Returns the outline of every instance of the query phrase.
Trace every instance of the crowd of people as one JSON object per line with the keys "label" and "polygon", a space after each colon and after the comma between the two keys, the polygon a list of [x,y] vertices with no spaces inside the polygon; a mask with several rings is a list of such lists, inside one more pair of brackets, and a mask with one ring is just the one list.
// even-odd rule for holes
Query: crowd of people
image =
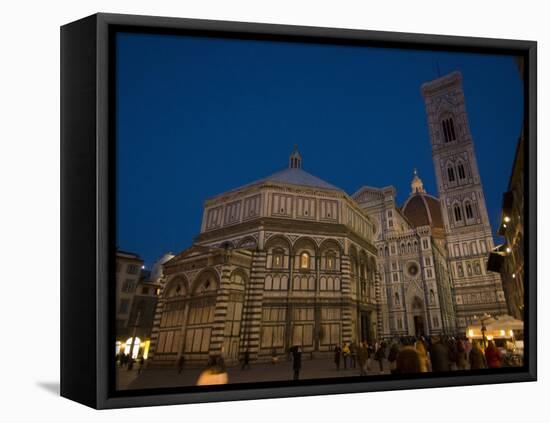
{"label": "crowd of people", "polygon": [[142,371],[145,365],[145,359],[142,357],[131,358],[130,354],[126,354],[123,352],[119,352],[121,353],[116,354],[115,359],[116,365],[121,368],[125,368],[129,371],[133,370],[136,365],[137,367],[138,375]]}
{"label": "crowd of people", "polygon": [[[433,372],[444,372],[456,370],[473,370],[489,368],[499,368],[505,365],[505,357],[492,340],[483,342],[476,340],[472,341],[465,337],[436,336],[420,337],[403,337],[385,341],[370,343],[364,341],[360,343],[345,343],[332,347],[334,364],[337,370],[346,369],[358,369],[361,376],[378,372],[382,373],[403,374]],[[227,369],[222,355],[210,357],[206,366],[197,381],[198,385],[224,384],[228,382]],[[292,361],[293,380],[299,380],[302,367],[302,350],[300,346],[293,346],[288,351],[288,360]],[[136,366],[139,374],[145,364],[142,358],[134,359],[122,352],[116,356],[118,366],[130,370]],[[247,349],[243,354],[240,361],[241,370],[250,369],[250,353]],[[186,366],[183,354],[176,362],[177,373],[181,374]],[[276,364],[280,359],[273,349],[271,363]]]}
{"label": "crowd of people", "polygon": [[433,372],[442,372],[456,370],[474,370],[488,368],[501,368],[505,357],[492,341],[488,341],[485,346],[481,341],[471,341],[465,337],[436,336],[426,337],[402,337],[391,340],[369,344],[365,341],[358,344],[352,343],[334,346],[334,362],[337,370],[359,367],[361,375],[366,375],[368,371],[377,371],[384,373],[383,363],[386,359],[389,364],[389,369],[392,374],[399,374]]}

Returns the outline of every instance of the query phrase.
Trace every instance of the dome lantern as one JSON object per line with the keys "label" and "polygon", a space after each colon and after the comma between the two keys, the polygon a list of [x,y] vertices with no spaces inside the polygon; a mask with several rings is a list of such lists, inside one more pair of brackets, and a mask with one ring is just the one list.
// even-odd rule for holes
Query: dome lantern
{"label": "dome lantern", "polygon": [[289,159],[289,168],[294,169],[301,169],[302,165],[302,159],[300,153],[299,153],[297,144],[294,144],[294,149]]}
{"label": "dome lantern", "polygon": [[417,170],[418,169],[414,168],[413,175],[413,179],[411,183],[411,196],[412,194],[421,193],[425,193],[425,190],[423,186],[423,182],[422,181],[418,175]]}

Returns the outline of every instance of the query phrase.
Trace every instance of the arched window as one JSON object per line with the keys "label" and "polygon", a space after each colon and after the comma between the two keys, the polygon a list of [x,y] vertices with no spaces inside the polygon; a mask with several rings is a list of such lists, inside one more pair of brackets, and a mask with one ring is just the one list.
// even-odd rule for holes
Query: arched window
{"label": "arched window", "polygon": [[400,250],[401,254],[404,254],[405,252],[405,245],[403,242],[400,246]]}
{"label": "arched window", "polygon": [[473,212],[472,207],[470,202],[469,201],[465,203],[465,210],[466,218],[468,219],[472,219],[473,217]]}
{"label": "arched window", "polygon": [[464,275],[463,267],[461,263],[458,263],[457,266],[457,273],[459,277],[463,277]]}
{"label": "arched window", "polygon": [[308,253],[306,252],[304,252],[300,254],[300,268],[304,269],[308,269],[310,266],[310,257]]}
{"label": "arched window", "polygon": [[470,263],[468,263],[467,266],[467,270],[468,276],[472,276],[472,267]]}
{"label": "arched window", "polygon": [[462,163],[460,163],[457,168],[459,180],[460,178],[461,180],[466,178],[464,166]]}
{"label": "arched window", "polygon": [[329,270],[333,270],[335,269],[336,259],[336,255],[332,252],[328,252],[326,256],[326,269]]}
{"label": "arched window", "polygon": [[454,168],[451,166],[450,165],[447,169],[448,177],[448,181],[450,182],[454,182],[455,180]]}
{"label": "arched window", "polygon": [[475,273],[476,275],[480,275],[481,273],[481,266],[479,262],[476,262],[474,266]]}
{"label": "arched window", "polygon": [[284,259],[284,251],[281,249],[277,249],[273,251],[273,267],[276,268],[281,268],[283,267]]}
{"label": "arched window", "polygon": [[[136,337],[132,337],[134,338],[128,338],[125,344],[124,354],[127,355],[131,355],[132,358],[137,358],[139,351],[141,342],[140,338]],[[132,344],[132,340],[133,342],[133,347]]]}
{"label": "arched window", "polygon": [[409,254],[412,250],[410,241],[407,245],[407,251]]}
{"label": "arched window", "polygon": [[462,221],[462,216],[461,209],[459,205],[455,205],[454,208],[454,213],[455,221],[458,222]]}
{"label": "arched window", "polygon": [[447,142],[454,141],[456,138],[455,134],[454,123],[452,118],[447,118],[442,121],[442,126],[444,137],[445,142]]}
{"label": "arched window", "polygon": [[394,305],[396,305],[396,306],[400,304],[400,300],[399,295],[397,292],[394,295]]}
{"label": "arched window", "polygon": [[383,255],[388,256],[389,255],[388,251],[388,247],[386,245],[384,250],[385,254]]}

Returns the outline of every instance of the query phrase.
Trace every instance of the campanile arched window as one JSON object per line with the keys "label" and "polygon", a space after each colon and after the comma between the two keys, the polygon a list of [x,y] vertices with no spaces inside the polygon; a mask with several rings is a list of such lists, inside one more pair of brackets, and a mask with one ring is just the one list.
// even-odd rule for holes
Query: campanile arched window
{"label": "campanile arched window", "polygon": [[447,118],[442,120],[442,128],[443,132],[444,140],[447,143],[456,140],[455,132],[454,123],[452,118]]}
{"label": "campanile arched window", "polygon": [[460,179],[462,180],[466,178],[465,169],[463,164],[461,163],[460,163],[457,168],[459,180]]}
{"label": "campanile arched window", "polygon": [[455,221],[457,222],[461,222],[462,220],[462,214],[460,206],[458,204],[454,206],[454,213]]}
{"label": "campanile arched window", "polygon": [[473,217],[473,212],[471,203],[469,201],[465,203],[465,214],[467,219],[472,219]]}
{"label": "campanile arched window", "polygon": [[455,177],[454,168],[451,166],[450,165],[447,169],[448,179],[449,182],[453,182],[455,181]]}

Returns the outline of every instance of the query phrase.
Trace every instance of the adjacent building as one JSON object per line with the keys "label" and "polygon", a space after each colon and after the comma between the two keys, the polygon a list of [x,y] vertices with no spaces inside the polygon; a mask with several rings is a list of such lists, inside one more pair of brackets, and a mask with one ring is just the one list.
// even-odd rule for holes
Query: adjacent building
{"label": "adjacent building", "polygon": [[130,314],[130,310],[134,294],[141,275],[141,270],[143,265],[143,261],[137,254],[118,250],[116,254],[116,328],[118,333],[126,327],[128,323]]}
{"label": "adjacent building", "polygon": [[153,267],[152,271],[146,270],[140,257],[136,254],[128,252],[118,251],[116,264],[117,274],[117,295],[116,354],[123,353],[131,356],[148,358],[150,339],[156,307],[163,281],[162,264],[174,256],[170,254],[163,256]]}
{"label": "adjacent building", "polygon": [[511,175],[508,186],[508,191],[503,194],[501,218],[499,230],[499,235],[504,236],[505,240],[504,244],[495,249],[489,259],[489,269],[499,273],[501,277],[509,314],[520,320],[524,320],[524,306],[525,302],[524,293],[525,268],[524,261],[524,139],[522,134],[518,142]]}
{"label": "adjacent building", "polygon": [[438,199],[426,193],[421,180],[415,169],[410,195],[401,208],[396,205],[396,191],[394,187],[378,188],[362,187],[353,197],[375,222],[375,245],[378,252],[377,267],[380,283],[380,309],[382,324],[381,337],[386,338],[395,336],[416,335],[453,334],[457,331],[452,292],[452,281],[448,270],[444,226]]}

